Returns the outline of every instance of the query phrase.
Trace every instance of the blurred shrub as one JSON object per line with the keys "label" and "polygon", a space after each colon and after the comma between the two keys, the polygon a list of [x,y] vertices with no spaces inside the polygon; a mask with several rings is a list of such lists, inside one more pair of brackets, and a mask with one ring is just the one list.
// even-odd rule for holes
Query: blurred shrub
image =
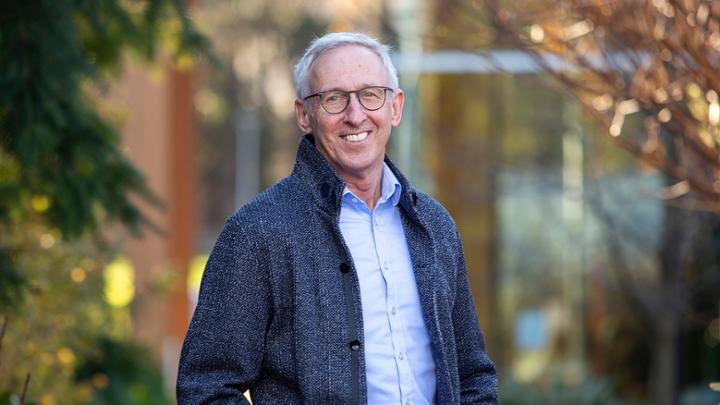
{"label": "blurred shrub", "polygon": [[22,303],[16,302],[4,311],[9,320],[0,352],[0,391],[10,391],[20,395],[27,373],[31,375],[27,398],[46,404],[76,404],[91,398],[91,391],[75,383],[74,376],[80,353],[93,352],[99,332],[111,331],[118,336],[130,335],[125,319],[129,319],[129,311],[120,312],[111,309],[105,302],[103,296],[103,269],[113,256],[110,250],[99,247],[87,238],[70,241],[62,240],[58,231],[51,231],[37,221],[27,221],[21,226],[0,226],[0,232],[4,237],[3,243],[13,252],[13,259],[17,266],[23,269],[28,291],[25,295]]}
{"label": "blurred shrub", "polygon": [[156,365],[152,362],[147,360],[152,357],[147,349],[133,342],[114,339],[110,337],[102,337],[97,343],[95,352],[80,360],[76,373],[76,381],[81,384],[91,385],[93,389],[93,399],[87,403],[91,405],[115,405],[139,404],[157,405],[169,404],[173,403],[167,396],[162,375]]}
{"label": "blurred shrub", "polygon": [[[21,404],[21,399],[15,394],[8,392],[0,392],[0,405],[17,405]],[[25,401],[23,405],[38,405],[37,402],[31,401]]]}
{"label": "blurred shrub", "polygon": [[[101,401],[105,394],[95,385],[76,381],[76,367],[92,364],[119,378],[107,381],[107,389],[128,392],[119,399],[126,404],[164,403],[148,354],[124,341],[130,334],[130,309],[112,309],[103,299],[103,268],[113,257],[113,249],[101,235],[102,227],[114,220],[138,232],[147,221],[135,203],[140,199],[160,205],[142,176],[123,154],[118,133],[100,110],[98,102],[114,74],[120,72],[125,55],[129,54],[151,63],[160,47],[185,66],[193,53],[206,53],[206,39],[196,31],[186,13],[184,0],[110,1],[5,0],[0,13],[0,316],[9,319],[0,351],[0,404],[17,402],[22,397],[27,374],[31,376],[25,403],[56,404],[79,404],[90,401]],[[145,365],[131,364],[118,374],[117,346],[124,355],[134,356]],[[112,334],[114,346],[97,337]],[[136,373],[134,380],[126,373]]]}
{"label": "blurred shrub", "polygon": [[[177,61],[186,64],[191,54],[205,51],[206,40],[194,28],[185,12],[184,1],[152,0],[142,2],[102,1],[4,0],[0,17],[0,223],[17,224],[33,219],[59,231],[63,238],[77,238],[91,232],[97,238],[99,226],[111,220],[118,221],[136,231],[147,221],[130,196],[138,196],[149,202],[160,203],[148,188],[144,178],[128,160],[119,148],[120,136],[99,109],[97,100],[106,88],[105,81],[121,70],[124,55],[133,54],[147,62],[152,60],[161,46],[175,56]],[[15,287],[23,272],[10,260],[3,260],[11,255],[2,237],[0,244],[0,278],[14,281],[0,284],[1,290],[18,291]],[[0,291],[0,299],[9,293]]]}
{"label": "blurred shrub", "polygon": [[88,238],[69,241],[60,240],[58,232],[48,231],[43,224],[28,221],[19,229],[9,230],[0,226],[0,234],[7,235],[6,243],[16,253],[14,259],[25,272],[29,290],[22,305],[7,311],[10,315],[0,354],[0,405],[18,403],[27,373],[31,375],[26,404],[36,403],[45,405],[106,404],[142,405],[147,404],[169,404],[161,373],[148,350],[131,341],[131,306],[113,307],[105,300],[106,267],[112,263],[115,255],[111,249],[99,247]]}
{"label": "blurred shrub", "polygon": [[720,404],[720,392],[716,392],[705,384],[700,384],[702,385],[692,386],[687,388],[681,392],[679,402],[680,405],[716,405]]}
{"label": "blurred shrub", "polygon": [[606,405],[612,402],[612,384],[603,379],[586,377],[578,382],[569,382],[558,373],[551,373],[546,377],[532,383],[522,383],[508,375],[500,379],[500,402],[504,405],[544,405],[548,404],[559,405]]}

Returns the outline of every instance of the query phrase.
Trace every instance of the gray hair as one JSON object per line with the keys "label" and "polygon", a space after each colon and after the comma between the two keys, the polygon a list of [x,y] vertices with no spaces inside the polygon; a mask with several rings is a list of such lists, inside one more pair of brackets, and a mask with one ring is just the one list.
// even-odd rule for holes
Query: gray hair
{"label": "gray hair", "polygon": [[390,57],[390,47],[381,43],[375,39],[367,35],[359,33],[340,32],[338,33],[330,33],[323,36],[312,41],[302,57],[295,66],[294,73],[294,78],[298,100],[304,98],[310,91],[309,75],[312,64],[321,54],[329,50],[349,45],[355,45],[364,47],[374,52],[380,57],[387,72],[391,87],[395,90],[398,86],[398,76],[397,71]]}

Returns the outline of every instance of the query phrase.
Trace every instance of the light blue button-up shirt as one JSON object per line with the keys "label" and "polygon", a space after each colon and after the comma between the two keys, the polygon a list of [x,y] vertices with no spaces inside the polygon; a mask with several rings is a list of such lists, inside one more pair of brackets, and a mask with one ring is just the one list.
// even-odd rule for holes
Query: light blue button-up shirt
{"label": "light blue button-up shirt", "polygon": [[434,404],[436,379],[429,335],[423,319],[421,305],[408,247],[401,220],[398,204],[402,187],[388,166],[384,165],[380,198],[372,212],[365,203],[346,187],[343,193],[339,223],[341,232],[353,258],[359,281],[363,316],[368,404]]}

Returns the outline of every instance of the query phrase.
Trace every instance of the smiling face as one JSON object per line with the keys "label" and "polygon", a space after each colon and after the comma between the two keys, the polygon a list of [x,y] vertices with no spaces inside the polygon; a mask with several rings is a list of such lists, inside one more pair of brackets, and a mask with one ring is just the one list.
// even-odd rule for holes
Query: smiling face
{"label": "smiling face", "polygon": [[[400,123],[403,104],[403,92],[399,89],[386,92],[386,103],[377,111],[368,111],[361,106],[355,93],[351,95],[349,104],[343,112],[336,114],[327,113],[320,105],[318,97],[312,97],[306,101],[296,100],[295,105],[296,118],[300,127],[304,132],[313,134],[319,151],[345,181],[356,181],[370,178],[373,173],[381,173],[386,146],[390,136],[391,129]],[[332,90],[352,91],[371,86],[390,86],[390,79],[380,57],[372,51],[362,46],[347,45],[322,53],[312,64],[310,75],[310,94]]]}

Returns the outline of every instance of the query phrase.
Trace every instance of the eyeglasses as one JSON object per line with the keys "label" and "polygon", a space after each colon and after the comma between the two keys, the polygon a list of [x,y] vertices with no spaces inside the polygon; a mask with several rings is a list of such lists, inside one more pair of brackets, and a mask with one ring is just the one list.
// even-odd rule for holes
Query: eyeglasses
{"label": "eyeglasses", "polygon": [[325,111],[331,114],[337,114],[345,111],[350,101],[350,95],[355,93],[361,106],[367,110],[372,111],[378,110],[385,104],[386,98],[386,91],[394,91],[390,88],[381,86],[372,86],[353,91],[335,90],[331,90],[323,92],[319,92],[308,96],[303,99],[304,102],[313,97],[319,97],[320,104]]}

